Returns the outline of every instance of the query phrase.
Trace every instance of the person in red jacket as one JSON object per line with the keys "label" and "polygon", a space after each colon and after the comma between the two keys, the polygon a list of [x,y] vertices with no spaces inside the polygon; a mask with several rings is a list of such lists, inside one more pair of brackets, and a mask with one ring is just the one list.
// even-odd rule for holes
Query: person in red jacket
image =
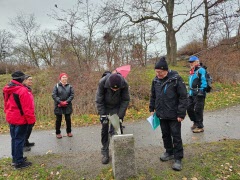
{"label": "person in red jacket", "polygon": [[6,121],[9,123],[11,139],[12,162],[16,169],[25,168],[32,165],[32,163],[26,161],[26,157],[23,157],[23,149],[26,135],[28,126],[35,123],[36,119],[34,112],[34,106],[30,95],[26,87],[22,83],[25,77],[24,73],[20,71],[17,71],[12,74],[12,80],[3,88],[4,104],[4,111],[6,115]]}

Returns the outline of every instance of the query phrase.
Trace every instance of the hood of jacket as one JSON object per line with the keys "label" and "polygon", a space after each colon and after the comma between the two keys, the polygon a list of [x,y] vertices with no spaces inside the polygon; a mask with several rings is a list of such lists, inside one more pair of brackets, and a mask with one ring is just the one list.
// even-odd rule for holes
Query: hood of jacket
{"label": "hood of jacket", "polygon": [[8,94],[13,94],[11,93],[15,92],[22,87],[23,87],[23,84],[22,84],[17,81],[13,80],[10,80],[12,81],[3,88],[3,93],[7,95]]}

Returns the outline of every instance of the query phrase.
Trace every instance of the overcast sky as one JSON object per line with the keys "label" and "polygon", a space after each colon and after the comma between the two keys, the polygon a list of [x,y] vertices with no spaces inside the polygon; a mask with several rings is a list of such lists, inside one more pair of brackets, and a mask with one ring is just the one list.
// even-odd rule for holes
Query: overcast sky
{"label": "overcast sky", "polygon": [[62,9],[70,9],[78,1],[74,0],[0,0],[0,29],[4,29],[8,30],[9,27],[10,29],[10,25],[8,24],[10,20],[11,19],[15,17],[21,12],[28,14],[34,13],[35,16],[38,24],[40,24],[42,29],[49,28],[54,28],[57,24],[56,20],[54,20],[47,15],[52,13],[56,3],[58,7]]}

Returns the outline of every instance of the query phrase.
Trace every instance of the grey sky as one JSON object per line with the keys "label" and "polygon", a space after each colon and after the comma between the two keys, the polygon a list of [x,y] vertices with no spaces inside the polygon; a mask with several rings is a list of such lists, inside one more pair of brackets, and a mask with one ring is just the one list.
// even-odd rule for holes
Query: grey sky
{"label": "grey sky", "polygon": [[40,24],[42,29],[49,28],[54,28],[57,24],[58,23],[47,15],[47,14],[51,14],[53,9],[55,8],[56,3],[58,7],[63,9],[67,9],[71,8],[75,3],[76,5],[76,0],[0,0],[0,29],[6,29],[10,28],[9,24],[8,24],[10,20],[11,19],[17,16],[18,13],[21,12],[28,14],[34,13],[38,24]]}

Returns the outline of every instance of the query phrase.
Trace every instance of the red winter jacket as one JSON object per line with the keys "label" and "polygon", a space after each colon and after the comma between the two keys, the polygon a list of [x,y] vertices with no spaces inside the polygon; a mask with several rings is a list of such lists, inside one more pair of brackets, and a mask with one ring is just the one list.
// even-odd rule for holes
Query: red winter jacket
{"label": "red winter jacket", "polygon": [[31,94],[26,87],[17,81],[13,80],[3,88],[4,102],[4,111],[6,115],[6,119],[9,124],[17,125],[30,124],[34,124],[36,120],[36,118],[34,112],[34,106],[33,99]]}

